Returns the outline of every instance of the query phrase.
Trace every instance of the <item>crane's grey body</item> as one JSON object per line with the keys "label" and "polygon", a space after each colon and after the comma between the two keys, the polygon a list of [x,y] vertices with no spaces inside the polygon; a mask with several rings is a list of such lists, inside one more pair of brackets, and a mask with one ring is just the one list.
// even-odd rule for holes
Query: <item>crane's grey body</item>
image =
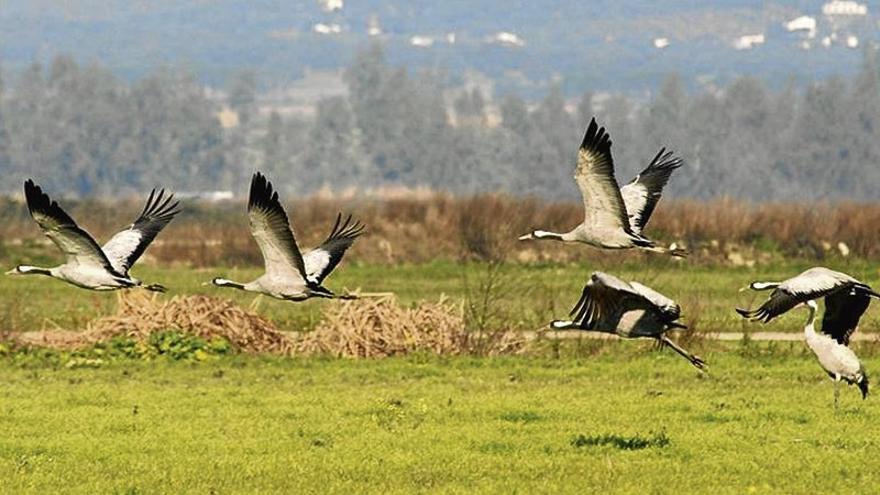
{"label": "crane's grey body", "polygon": [[358,222],[352,223],[350,215],[343,224],[339,215],[329,237],[322,245],[303,256],[299,249],[288,218],[270,182],[259,172],[252,177],[248,206],[248,215],[251,232],[259,247],[264,259],[265,273],[252,282],[241,283],[222,278],[213,278],[213,285],[263,294],[274,298],[291,301],[301,301],[314,297],[333,298],[337,296],[320,284],[337,265],[348,248],[364,229]]}
{"label": "crane's grey body", "polygon": [[241,290],[263,294],[279,299],[293,301],[301,301],[313,297],[320,297],[312,292],[312,289],[299,277],[286,277],[279,274],[270,274],[266,273],[255,280],[243,284],[234,282],[223,278],[215,278],[213,282],[216,286],[237,288]]}
{"label": "crane's grey body", "polygon": [[581,298],[571,312],[574,320],[556,320],[551,323],[551,328],[560,330],[565,329],[585,330],[613,334],[626,338],[654,338],[661,344],[672,348],[699,369],[705,367],[705,361],[685,350],[667,337],[666,333],[674,328],[686,328],[677,322],[680,317],[680,307],[671,299],[637,282],[627,283],[611,275],[600,272],[594,272],[584,288]]}
{"label": "crane's grey body", "polygon": [[[66,262],[53,268],[43,268],[26,265],[21,265],[6,273],[12,275],[24,275],[33,274],[49,276],[89,290],[106,291],[141,286],[143,282],[129,275],[129,270],[153,239],[176,216],[178,203],[172,203],[173,195],[164,196],[164,189],[157,194],[155,188],[151,193],[142,212],[132,225],[116,234],[102,247],[65,212],[56,202],[51,200],[33,180],[26,180],[24,187],[29,212],[44,232],[66,256]],[[164,287],[158,284],[145,286],[147,290],[164,291]]]}
{"label": "crane's grey body", "polygon": [[[805,307],[809,310],[809,316],[804,328],[805,342],[814,354],[820,365],[834,382],[834,403],[837,408],[840,380],[858,386],[864,399],[867,395],[869,385],[867,373],[856,355],[848,346],[851,335],[856,331],[860,318],[868,308],[871,298],[880,298],[870,287],[847,274],[820,267],[814,267],[790,279],[780,282],[754,282],[749,285],[754,290],[773,290],[770,297],[758,309],[750,311],[737,308],[737,312],[746,318],[766,323],[778,316],[794,308]],[[818,308],[816,300],[824,297],[825,305],[821,332],[815,331],[815,319]]]}
{"label": "crane's grey body", "polygon": [[63,264],[49,270],[52,277],[62,280],[82,288],[98,291],[104,291],[115,290],[140,285],[140,281],[129,277],[123,277],[115,275],[108,271],[100,267],[93,265],[85,265]]}
{"label": "crane's grey body", "polygon": [[633,181],[622,188],[618,186],[614,173],[610,139],[604,128],[599,128],[594,118],[588,127],[579,150],[574,178],[581,191],[585,213],[584,221],[569,232],[559,233],[542,230],[536,230],[519,238],[521,240],[536,240],[547,239],[565,242],[579,242],[603,249],[622,249],[637,248],[659,252],[667,252],[675,256],[685,256],[687,251],[674,248],[668,249],[656,246],[654,242],[640,234],[660,199],[662,191],[673,171],[681,166],[681,160],[663,149],[658,153],[646,169],[641,172]]}

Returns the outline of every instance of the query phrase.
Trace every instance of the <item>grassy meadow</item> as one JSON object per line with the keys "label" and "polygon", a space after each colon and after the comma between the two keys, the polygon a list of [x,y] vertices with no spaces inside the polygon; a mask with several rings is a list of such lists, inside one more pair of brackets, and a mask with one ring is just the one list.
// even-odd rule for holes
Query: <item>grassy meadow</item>
{"label": "grassy meadow", "polygon": [[[686,345],[709,362],[709,373],[698,372],[677,355],[642,341],[540,340],[522,355],[499,357],[412,355],[381,360],[247,355],[169,334],[143,346],[121,341],[77,352],[21,348],[3,342],[16,332],[86,329],[91,320],[115,313],[119,294],[86,291],[40,276],[1,276],[0,281],[0,493],[267,493],[732,493],[863,493],[880,484],[880,473],[868,466],[880,444],[880,410],[873,395],[863,402],[854,387],[843,391],[840,411],[832,410],[832,385],[802,342],[720,342],[695,338]],[[759,304],[765,294],[737,291],[750,281],[784,279],[816,264],[843,270],[878,288],[880,281],[872,239],[880,208],[865,210],[833,232],[830,227],[859,205],[800,207],[810,215],[788,215],[784,205],[751,208],[718,200],[708,207],[680,201],[659,209],[655,232],[668,241],[686,239],[694,254],[685,261],[638,253],[605,253],[584,247],[515,242],[516,235],[538,226],[555,228],[576,222],[579,205],[543,205],[495,197],[459,200],[441,197],[423,201],[371,203],[358,214],[371,228],[325,285],[338,292],[394,293],[405,306],[442,298],[481,311],[487,330],[537,330],[568,313],[593,269],[647,284],[681,303],[684,323],[699,332],[768,331],[800,332],[806,314],[796,310],[767,326],[745,323],[732,308]],[[247,281],[261,274],[259,255],[235,204],[225,210],[181,214],[132,274],[170,288],[161,298],[198,293],[227,298],[262,315],[284,331],[312,331],[336,301],[284,302],[208,284],[214,276]],[[21,263],[50,266],[62,258],[39,234],[19,204],[9,206],[0,233],[0,260],[7,269]],[[295,205],[293,218],[310,227],[297,232],[306,246],[316,245],[325,233],[327,205],[316,200]],[[103,239],[129,216],[106,205],[82,203],[73,216],[89,217],[92,208],[117,214],[94,230]],[[855,345],[869,372],[880,369],[880,350],[874,342]],[[880,330],[877,305],[863,317],[860,333]],[[532,218],[535,223],[486,228],[498,218]],[[833,242],[843,238],[853,251],[847,256]]]}
{"label": "grassy meadow", "polygon": [[[382,360],[285,359],[236,356],[195,364],[165,361],[116,363],[98,369],[54,367],[36,360],[0,362],[0,492],[9,493],[103,493],[529,493],[863,493],[880,484],[880,472],[869,466],[880,444],[880,409],[873,397],[863,402],[854,388],[843,390],[840,412],[832,411],[832,385],[799,343],[735,345],[706,354],[712,371],[702,375],[670,352],[658,352],[641,342],[605,343],[599,353],[564,352],[557,360],[544,356],[486,359],[415,356]],[[880,369],[876,352],[866,361],[869,369]]]}
{"label": "grassy meadow", "polygon": [[[616,264],[605,261],[574,263],[504,264],[491,276],[486,264],[438,261],[434,263],[389,265],[347,262],[325,282],[334,291],[393,292],[404,305],[444,297],[457,301],[477,299],[483,295],[487,281],[491,280],[495,323],[505,329],[536,330],[553,319],[565,317],[579,297],[583,285],[593,270],[607,271],[627,280],[638,280],[675,299],[682,307],[684,322],[697,330],[715,332],[759,330],[782,331],[800,331],[805,314],[795,311],[766,326],[746,323],[732,310],[735,305],[751,306],[759,304],[767,294],[737,291],[753,279],[773,280],[787,278],[814,264],[809,262],[788,262],[754,268],[689,264],[671,261],[645,265],[633,262]],[[2,276],[0,280],[0,331],[81,330],[93,318],[113,312],[117,301],[116,293],[89,292],[43,276]],[[179,268],[173,269],[138,267],[133,273],[147,282],[159,282],[169,287],[168,297],[178,294],[205,294],[229,298],[268,317],[282,330],[305,331],[312,329],[320,319],[322,308],[341,302],[315,300],[297,304],[210,285],[210,280],[216,276],[247,281],[260,275],[260,268]],[[869,262],[852,261],[827,265],[848,272],[870,284],[880,285],[880,272]],[[872,332],[880,328],[880,311],[871,308],[862,321],[862,331]],[[583,248],[586,258],[596,251]]]}

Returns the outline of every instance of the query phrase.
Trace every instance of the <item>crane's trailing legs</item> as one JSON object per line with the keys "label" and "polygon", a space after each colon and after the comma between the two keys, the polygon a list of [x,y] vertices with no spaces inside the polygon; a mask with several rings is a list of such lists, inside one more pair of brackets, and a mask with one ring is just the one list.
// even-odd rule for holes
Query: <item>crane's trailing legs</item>
{"label": "crane's trailing legs", "polygon": [[673,341],[664,335],[658,336],[658,341],[661,346],[667,346],[685,358],[689,360],[690,363],[698,369],[703,370],[705,369],[706,363],[703,359],[696,355],[690,353],[678,345]]}

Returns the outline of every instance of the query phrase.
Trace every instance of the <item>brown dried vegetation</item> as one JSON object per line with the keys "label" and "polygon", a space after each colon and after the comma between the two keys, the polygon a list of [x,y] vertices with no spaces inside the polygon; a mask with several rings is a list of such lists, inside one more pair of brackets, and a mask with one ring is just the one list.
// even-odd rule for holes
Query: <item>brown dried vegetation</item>
{"label": "brown dried vegetation", "polygon": [[104,342],[115,337],[127,337],[142,341],[148,339],[151,334],[171,330],[175,330],[210,340],[220,337],[224,339],[240,352],[255,353],[289,354],[292,349],[291,341],[270,322],[257,314],[244,310],[226,299],[203,296],[177,296],[166,299],[137,290],[119,294],[117,314],[100,318],[91,323],[86,331],[80,334],[84,343]]}
{"label": "brown dried vegetation", "polygon": [[325,315],[324,320],[315,331],[307,333],[297,344],[297,354],[318,354],[354,358],[368,358],[397,356],[420,352],[442,355],[476,354],[489,356],[516,353],[523,349],[526,341],[516,333],[468,331],[462,308],[442,299],[435,303],[422,303],[412,308],[402,308],[392,296],[378,299],[363,299],[351,301],[332,307]]}
{"label": "brown dried vegetation", "polygon": [[[582,220],[582,206],[576,202],[551,203],[490,193],[462,199],[439,193],[408,198],[339,200],[315,198],[290,203],[287,208],[297,228],[298,239],[306,248],[320,243],[327,234],[338,210],[352,213],[367,226],[367,232],[348,256],[348,260],[375,263],[425,262],[437,259],[507,260],[524,262],[553,261],[565,262],[580,259],[584,253],[550,242],[517,242],[516,237],[537,228],[566,231]],[[880,244],[876,243],[880,214],[880,204],[847,202],[835,203],[754,204],[730,199],[708,201],[666,200],[660,204],[645,234],[662,242],[683,244],[694,253],[689,262],[734,262],[741,256],[759,260],[772,256],[793,256],[809,259],[821,259],[844,252],[857,257],[880,256]],[[201,203],[184,201],[183,212],[147,251],[147,262],[196,266],[255,266],[261,264],[260,255],[249,233],[244,205],[239,202]],[[97,201],[63,201],[65,207],[91,232],[103,240],[132,220],[139,210],[142,198],[112,203]],[[0,239],[6,245],[36,241],[46,242],[20,202],[0,199]],[[642,254],[630,251],[615,256],[638,259]]]}

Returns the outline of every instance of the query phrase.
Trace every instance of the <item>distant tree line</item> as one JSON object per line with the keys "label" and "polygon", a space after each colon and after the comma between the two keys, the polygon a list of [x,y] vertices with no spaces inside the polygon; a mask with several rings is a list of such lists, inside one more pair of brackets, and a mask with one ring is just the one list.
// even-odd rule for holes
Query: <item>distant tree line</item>
{"label": "distant tree line", "polygon": [[[121,195],[163,184],[181,192],[229,189],[244,194],[243,181],[256,169],[265,170],[285,193],[305,195],[327,186],[335,190],[389,185],[426,186],[462,194],[496,191],[575,200],[578,194],[571,180],[578,142],[591,115],[610,129],[619,182],[627,181],[664,146],[684,157],[686,165],[669,185],[672,196],[702,198],[724,195],[759,200],[880,199],[880,74],[873,51],[866,51],[861,72],[851,80],[834,78],[814,83],[801,90],[792,83],[780,91],[770,91],[760,79],[744,76],[720,89],[689,94],[679,78],[671,74],[648,102],[620,95],[585,95],[575,104],[567,103],[559,88],[551,88],[539,102],[528,102],[513,94],[491,101],[477,89],[453,88],[440,68],[413,73],[387,63],[381,47],[372,46],[359,53],[345,72],[348,95],[320,100],[313,118],[285,117],[274,111],[264,115],[258,111],[257,74],[244,70],[228,82],[224,99],[210,97],[187,69],[170,66],[129,85],[99,66],[83,66],[61,55],[46,68],[36,64],[19,74],[0,76],[0,191],[17,191],[23,178],[34,177],[52,189],[80,195]],[[237,113],[239,125],[223,129],[217,115],[224,104]],[[497,108],[501,123],[490,118],[490,108]]]}

